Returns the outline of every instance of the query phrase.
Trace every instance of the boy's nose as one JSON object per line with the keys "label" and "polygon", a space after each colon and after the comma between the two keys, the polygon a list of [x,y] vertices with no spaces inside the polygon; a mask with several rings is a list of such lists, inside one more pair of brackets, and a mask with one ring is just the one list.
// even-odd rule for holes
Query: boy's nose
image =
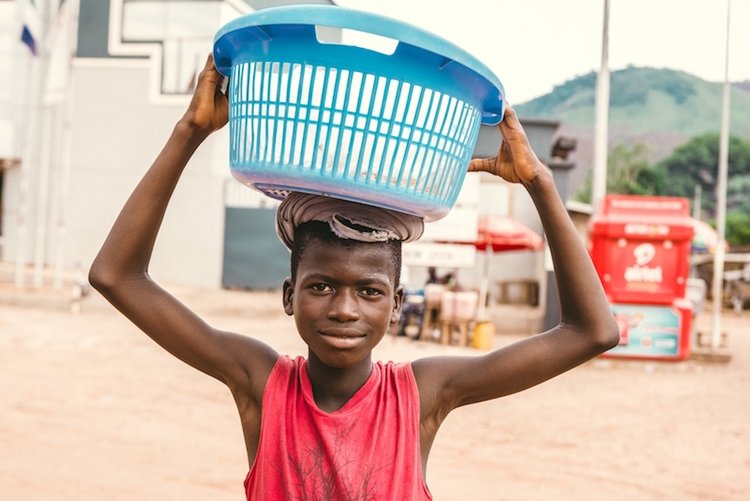
{"label": "boy's nose", "polygon": [[359,318],[359,310],[356,297],[356,293],[354,292],[343,290],[345,291],[337,291],[332,300],[329,309],[328,316],[339,321],[351,321]]}

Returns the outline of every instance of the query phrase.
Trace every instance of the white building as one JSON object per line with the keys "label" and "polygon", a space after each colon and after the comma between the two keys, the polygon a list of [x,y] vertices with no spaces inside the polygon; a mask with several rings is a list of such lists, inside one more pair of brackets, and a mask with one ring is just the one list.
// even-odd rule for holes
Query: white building
{"label": "white building", "polygon": [[[47,71],[60,50],[44,49],[36,58],[19,40],[22,13],[17,2],[0,0],[0,147],[2,191],[0,261],[18,264],[22,284],[37,281],[39,268],[57,272],[77,268],[87,270],[123,203],[161,148],[188,103],[196,71],[202,67],[216,31],[227,21],[254,9],[295,2],[273,1],[65,0],[62,6],[80,6],[80,17],[72,16],[75,51],[67,73]],[[151,267],[157,280],[187,286],[269,288],[278,286],[288,273],[288,256],[273,232],[273,202],[234,181],[229,174],[227,130],[210,138],[197,152],[178,186],[164,222]],[[482,178],[478,211],[511,215],[541,233],[541,226],[524,189]],[[506,278],[531,278],[544,276],[541,253],[512,253],[493,257],[492,272]],[[526,124],[532,143],[541,155],[549,151],[557,124],[536,122]],[[497,146],[496,130],[483,130],[477,154],[493,154]],[[476,285],[483,270],[481,266],[461,271],[464,284]],[[409,274],[418,286],[425,273],[422,269]],[[46,10],[50,25],[55,23],[57,12]]]}

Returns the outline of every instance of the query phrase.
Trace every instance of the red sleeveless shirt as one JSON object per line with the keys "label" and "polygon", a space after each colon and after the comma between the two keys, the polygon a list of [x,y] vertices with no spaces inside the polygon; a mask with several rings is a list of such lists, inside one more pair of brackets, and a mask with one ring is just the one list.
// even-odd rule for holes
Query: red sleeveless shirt
{"label": "red sleeveless shirt", "polygon": [[281,356],[271,372],[263,396],[260,438],[256,458],[245,481],[247,500],[314,500],[329,501],[432,500],[431,495],[423,480],[420,456],[419,431],[419,396],[411,364],[375,363],[369,378],[344,406],[331,413],[323,411],[316,405],[307,371],[307,361],[301,357],[294,359]]}

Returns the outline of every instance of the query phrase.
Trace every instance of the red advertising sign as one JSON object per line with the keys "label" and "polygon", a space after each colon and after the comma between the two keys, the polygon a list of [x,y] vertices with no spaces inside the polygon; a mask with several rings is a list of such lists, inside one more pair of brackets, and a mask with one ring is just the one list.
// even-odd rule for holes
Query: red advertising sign
{"label": "red advertising sign", "polygon": [[613,313],[620,329],[620,342],[616,347],[606,353],[604,357],[638,358],[679,361],[689,358],[692,326],[692,303],[684,299],[677,299],[672,305],[649,305],[630,303],[626,304],[616,303],[611,305]]}
{"label": "red advertising sign", "polygon": [[688,275],[690,245],[693,229],[688,212],[688,199],[672,197],[646,197],[614,195],[604,200],[604,212],[595,216],[591,224],[591,255],[605,289],[612,302],[632,302],[649,304],[671,304],[675,298],[684,297]]}

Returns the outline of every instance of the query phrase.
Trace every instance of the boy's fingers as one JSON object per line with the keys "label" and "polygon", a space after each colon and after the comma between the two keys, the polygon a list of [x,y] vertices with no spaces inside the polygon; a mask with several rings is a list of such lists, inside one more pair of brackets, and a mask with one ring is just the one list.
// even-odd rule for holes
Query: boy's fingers
{"label": "boy's fingers", "polygon": [[517,117],[514,107],[506,101],[506,104],[504,112],[504,118],[511,116],[513,117]]}
{"label": "boy's fingers", "polygon": [[467,170],[470,172],[478,172],[482,171],[489,172],[496,163],[497,156],[489,158],[476,158],[471,160]]}
{"label": "boy's fingers", "polygon": [[520,123],[514,109],[512,107],[508,106],[505,111],[503,119],[499,124],[500,129],[504,136],[510,131],[520,128]]}
{"label": "boy's fingers", "polygon": [[213,56],[210,52],[203,69],[200,74],[200,79],[207,79],[215,83],[217,83],[224,77],[219,74],[214,63]]}
{"label": "boy's fingers", "polygon": [[499,125],[503,139],[507,142],[511,149],[515,149],[518,145],[529,149],[531,149],[528,139],[515,111],[512,107],[508,106],[505,112],[504,118]]}
{"label": "boy's fingers", "polygon": [[212,99],[223,80],[223,76],[219,74],[215,67],[212,54],[209,53],[204,67],[198,76],[198,80],[194,94],[202,96],[208,99]]}

